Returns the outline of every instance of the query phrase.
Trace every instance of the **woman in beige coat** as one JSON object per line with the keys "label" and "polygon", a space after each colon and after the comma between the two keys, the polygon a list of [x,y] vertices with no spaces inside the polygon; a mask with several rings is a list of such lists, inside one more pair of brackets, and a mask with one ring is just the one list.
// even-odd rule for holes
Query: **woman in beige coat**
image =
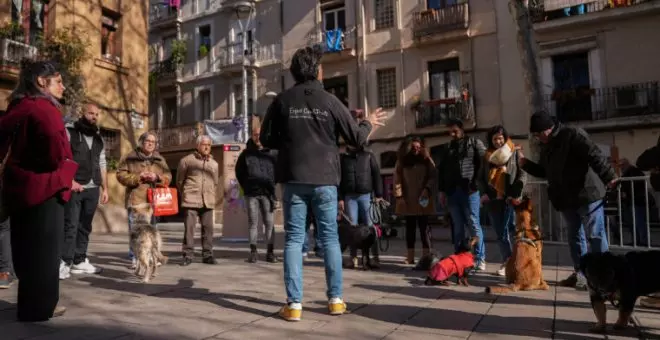
{"label": "woman in beige coat", "polygon": [[395,213],[399,216],[404,216],[406,220],[406,239],[407,249],[406,264],[414,264],[416,233],[416,229],[419,229],[423,248],[422,255],[430,254],[431,248],[431,230],[428,225],[428,216],[436,213],[434,198],[437,190],[435,186],[436,180],[436,172],[435,165],[431,158],[428,150],[425,146],[423,140],[418,137],[410,137],[402,142],[398,152],[397,163],[395,167],[394,184],[394,191],[396,199]]}
{"label": "woman in beige coat", "polygon": [[[118,182],[126,187],[125,200],[128,213],[128,221],[129,233],[133,225],[137,220],[139,215],[152,216],[153,211],[149,202],[148,204],[147,193],[149,188],[155,186],[168,187],[172,179],[171,172],[165,160],[159,153],[155,151],[156,147],[157,139],[153,133],[145,132],[140,137],[138,141],[139,145],[136,149],[125,157],[120,163],[116,174]],[[135,266],[135,258],[129,248],[129,257]]]}

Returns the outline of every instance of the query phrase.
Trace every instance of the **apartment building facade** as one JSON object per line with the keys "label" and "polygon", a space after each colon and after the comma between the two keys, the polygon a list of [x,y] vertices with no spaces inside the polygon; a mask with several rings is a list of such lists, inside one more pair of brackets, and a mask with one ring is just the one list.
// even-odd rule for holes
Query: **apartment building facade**
{"label": "apartment building facade", "polygon": [[73,34],[77,34],[88,42],[88,58],[81,66],[81,74],[84,79],[87,99],[98,104],[102,112],[100,124],[108,159],[110,204],[100,207],[95,220],[95,230],[125,230],[126,212],[124,205],[124,187],[119,185],[114,174],[118,161],[135,147],[137,136],[147,130],[148,98],[147,21],[147,2],[124,4],[120,1],[104,0],[100,1],[74,0],[65,2],[37,0],[0,0],[0,110],[6,109],[8,95],[17,83],[20,59],[39,57],[37,40],[42,36],[47,36],[59,29],[68,29]]}
{"label": "apartment building facade", "polygon": [[[526,103],[524,75],[518,50],[516,25],[506,1],[468,0],[320,0],[316,1],[263,0],[251,2],[255,7],[248,40],[258,47],[252,53],[251,80],[249,89],[252,113],[263,114],[271,100],[264,95],[268,91],[278,92],[294,84],[287,69],[292,55],[299,48],[320,42],[326,51],[323,62],[325,88],[340,98],[351,109],[371,110],[382,106],[390,116],[388,124],[371,135],[371,148],[379,158],[386,186],[390,183],[397,149],[404,136],[423,135],[429,147],[433,148],[448,141],[445,125],[447,118],[461,118],[469,133],[482,137],[490,127],[501,123],[525,146],[527,137],[529,108]],[[660,75],[657,59],[660,45],[647,43],[641,37],[650,36],[660,28],[659,0],[536,0],[529,2],[539,47],[539,63],[547,109],[562,121],[585,128],[604,149],[616,144],[620,156],[634,159],[646,148],[655,144],[658,137],[658,83]],[[201,118],[224,119],[240,115],[240,66],[232,68],[231,47],[241,41],[231,8],[235,0],[216,1],[213,8],[200,14],[198,6],[207,2],[199,0],[182,2],[176,33],[188,43],[187,59],[180,76],[169,82],[169,103],[178,110],[177,123],[198,122]],[[210,41],[211,59],[200,57],[200,41]],[[164,31],[152,24],[151,42],[163,41]],[[175,144],[187,139],[176,133]]]}

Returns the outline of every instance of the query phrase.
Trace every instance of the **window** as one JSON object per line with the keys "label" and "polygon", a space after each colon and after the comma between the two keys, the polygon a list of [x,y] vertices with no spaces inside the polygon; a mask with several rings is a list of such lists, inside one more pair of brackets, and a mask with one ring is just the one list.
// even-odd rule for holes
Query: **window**
{"label": "window", "polygon": [[204,25],[198,27],[199,39],[199,49],[198,54],[201,59],[207,56],[211,49],[212,44],[211,39],[211,29],[210,25]]}
{"label": "window", "polygon": [[120,62],[121,54],[121,41],[119,33],[119,22],[120,16],[118,14],[103,8],[102,13],[101,42],[101,54],[103,58],[111,60],[115,62]]}
{"label": "window", "polygon": [[[249,30],[245,33],[247,33],[247,45],[248,55],[252,55],[253,53],[253,30]],[[236,42],[238,43],[242,43],[243,36],[243,32],[238,32],[236,35]]]}
{"label": "window", "polygon": [[[243,104],[242,97],[243,99],[242,85],[238,84],[234,86],[234,116],[243,116]],[[248,82],[247,88],[248,86],[248,114],[250,115],[254,114],[253,109],[253,99],[251,93],[252,84]]]}
{"label": "window", "polygon": [[205,120],[212,119],[211,104],[211,92],[208,88],[203,90],[199,91],[198,95],[199,105],[199,109],[201,116],[201,120]]}
{"label": "window", "polygon": [[163,121],[164,127],[173,127],[177,125],[177,101],[175,97],[164,98],[162,104],[163,117]]}
{"label": "window", "polygon": [[112,130],[103,128],[99,128],[99,132],[103,140],[106,154],[106,158],[109,160],[112,159],[117,161],[121,158],[120,137],[120,132],[116,130]]}
{"label": "window", "polygon": [[376,71],[377,91],[378,106],[384,109],[388,109],[393,108],[397,106],[396,72],[396,68],[387,68],[385,69],[381,69]]}
{"label": "window", "polygon": [[455,58],[437,61],[432,61],[428,63],[429,87],[429,99],[439,99],[456,98],[460,97],[461,81],[461,76],[459,68],[459,59]]}
{"label": "window", "polygon": [[374,13],[375,29],[378,30],[382,29],[391,28],[395,26],[395,11],[394,0],[374,0]]}
{"label": "window", "polygon": [[344,105],[348,107],[348,80],[347,76],[339,76],[341,77],[328,78],[323,80],[325,90],[335,95]]}
{"label": "window", "polygon": [[346,30],[346,23],[345,8],[343,4],[341,5],[336,5],[331,7],[327,7],[322,9],[323,15],[323,23],[325,31],[331,31],[336,29]]}
{"label": "window", "polygon": [[397,152],[395,151],[385,151],[380,154],[380,167],[381,169],[394,168],[396,164],[397,160]]}
{"label": "window", "polygon": [[592,114],[591,91],[588,52],[574,53],[552,56],[554,88],[552,97],[554,100],[556,117],[561,121],[577,121],[592,120]]}
{"label": "window", "polygon": [[211,5],[211,0],[197,0],[195,1],[196,7],[196,12],[194,12],[198,14],[201,13],[210,9]]}
{"label": "window", "polygon": [[177,36],[174,35],[163,38],[162,45],[162,54],[160,57],[160,61],[169,59],[171,55],[172,51],[172,45],[175,40],[176,40],[176,37]]}

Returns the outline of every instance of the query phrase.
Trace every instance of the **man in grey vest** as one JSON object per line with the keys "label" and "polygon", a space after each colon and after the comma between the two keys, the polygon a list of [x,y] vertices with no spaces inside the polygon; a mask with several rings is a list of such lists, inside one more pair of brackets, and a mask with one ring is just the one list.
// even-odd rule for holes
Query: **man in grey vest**
{"label": "man in grey vest", "polygon": [[80,185],[74,185],[73,193],[71,198],[65,207],[65,236],[62,251],[60,270],[60,279],[70,278],[70,273],[77,274],[92,274],[99,273],[100,269],[92,265],[87,258],[87,251],[93,218],[100,199],[101,205],[108,202],[105,147],[97,125],[100,113],[99,106],[89,103],[84,106],[84,111],[81,117],[76,122],[66,125],[66,131],[70,142],[74,161],[80,165],[73,180]]}

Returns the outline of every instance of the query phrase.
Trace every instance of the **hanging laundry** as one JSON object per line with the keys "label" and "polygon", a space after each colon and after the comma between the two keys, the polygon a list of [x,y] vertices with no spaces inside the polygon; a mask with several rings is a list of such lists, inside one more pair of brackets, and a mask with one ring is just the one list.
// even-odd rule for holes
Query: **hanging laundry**
{"label": "hanging laundry", "polygon": [[325,32],[326,38],[326,48],[328,52],[338,52],[343,50],[343,33],[341,29],[330,30]]}
{"label": "hanging laundry", "polygon": [[178,0],[169,0],[169,3],[170,7],[179,8],[180,6],[180,2],[182,1]]}

